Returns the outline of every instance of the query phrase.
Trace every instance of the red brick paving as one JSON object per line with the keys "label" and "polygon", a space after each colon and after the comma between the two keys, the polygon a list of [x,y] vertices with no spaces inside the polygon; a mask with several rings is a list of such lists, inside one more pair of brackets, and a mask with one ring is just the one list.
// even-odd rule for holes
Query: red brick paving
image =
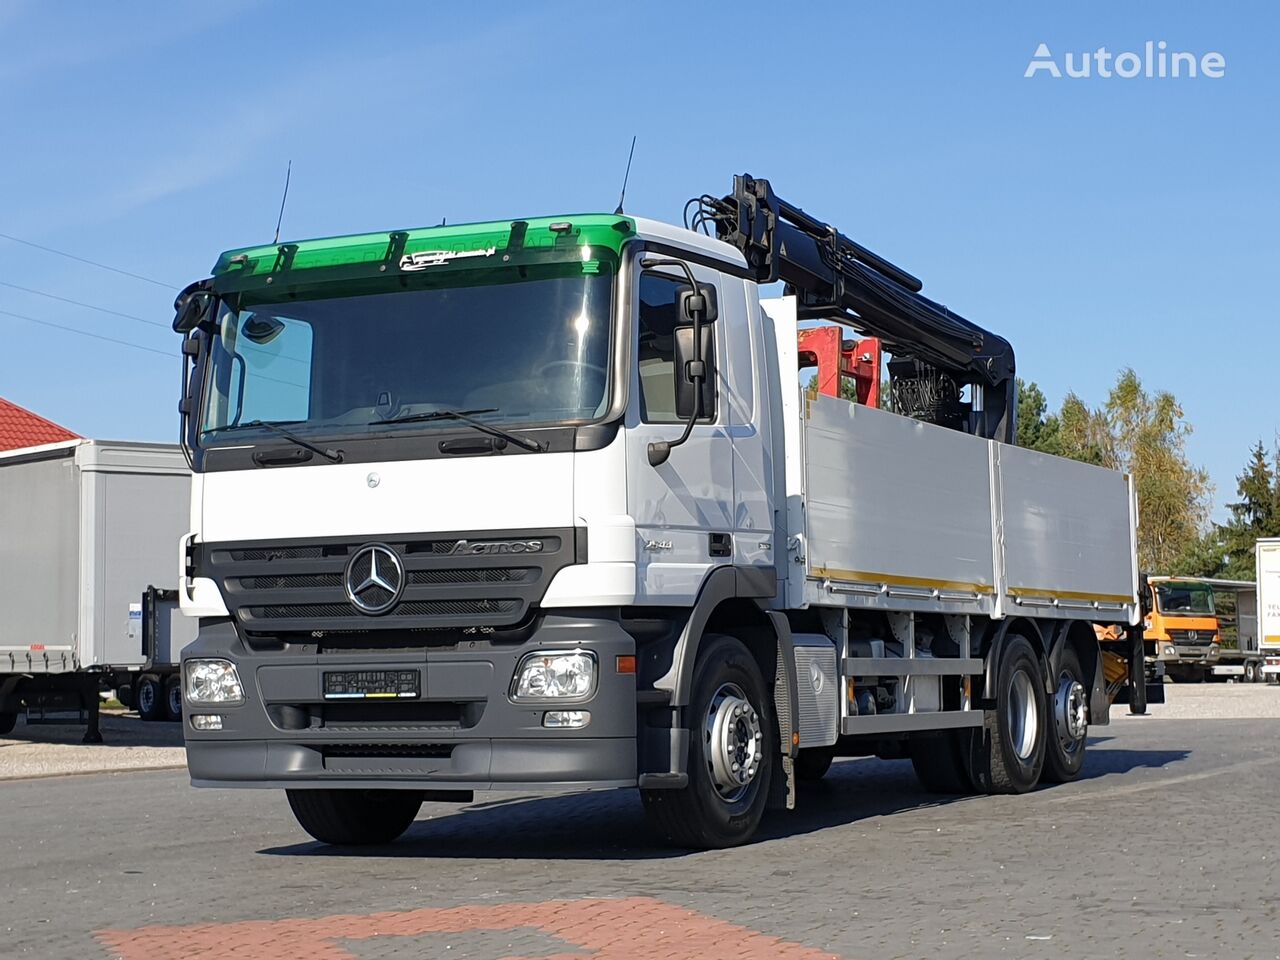
{"label": "red brick paving", "polygon": [[95,936],[112,956],[126,960],[211,960],[301,958],[312,960],[353,960],[353,955],[336,941],[362,941],[375,937],[419,937],[430,933],[453,934],[469,931],[534,928],[581,947],[583,951],[546,956],[538,960],[632,960],[639,957],[667,960],[710,960],[720,956],[737,960],[832,960],[834,955],[773,937],[650,898],[638,897],[622,899],[589,899],[443,908],[270,921],[251,921],[99,931]]}

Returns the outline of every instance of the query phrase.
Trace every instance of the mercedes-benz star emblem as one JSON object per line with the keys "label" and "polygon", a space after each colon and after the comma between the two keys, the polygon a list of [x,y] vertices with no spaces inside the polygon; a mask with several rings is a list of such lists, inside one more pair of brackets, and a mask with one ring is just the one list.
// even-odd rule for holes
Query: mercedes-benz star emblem
{"label": "mercedes-benz star emblem", "polygon": [[385,544],[371,543],[358,549],[347,564],[344,578],[346,593],[352,604],[362,613],[373,616],[387,612],[398,602],[403,591],[405,580],[403,564],[397,553]]}

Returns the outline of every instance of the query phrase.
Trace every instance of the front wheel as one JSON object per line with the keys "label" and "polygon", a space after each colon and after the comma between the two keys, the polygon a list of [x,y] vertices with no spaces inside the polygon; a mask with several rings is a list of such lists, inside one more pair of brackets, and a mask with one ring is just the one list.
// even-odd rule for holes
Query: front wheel
{"label": "front wheel", "polygon": [[0,712],[0,736],[7,735],[13,731],[16,725],[18,716],[17,712]]}
{"label": "front wheel", "polygon": [[1045,763],[1041,779],[1053,783],[1067,783],[1078,779],[1083,766],[1087,735],[1088,713],[1088,694],[1078,656],[1074,648],[1068,646],[1062,650],[1055,689],[1050,706],[1052,717],[1047,736]]}
{"label": "front wheel", "polygon": [[689,716],[692,725],[688,758],[688,784],[677,790],[641,790],[645,811],[654,827],[677,845],[694,848],[722,848],[743,844],[755,833],[764,812],[778,747],[771,705],[759,667],[744,645],[730,636],[706,635],[694,672]]}
{"label": "front wheel", "polygon": [[422,801],[420,794],[410,791],[385,790],[291,789],[285,791],[292,811],[300,826],[317,841],[333,845],[372,845],[389,843],[399,837],[412,824],[420,809]]}
{"label": "front wheel", "polygon": [[998,667],[995,709],[985,711],[983,728],[974,731],[971,741],[970,770],[972,783],[983,792],[993,794],[1020,794],[1032,790],[1039,780],[1045,762],[1046,730],[1046,714],[1043,676],[1039,661],[1029,641],[1020,635],[1010,634],[1006,638]]}

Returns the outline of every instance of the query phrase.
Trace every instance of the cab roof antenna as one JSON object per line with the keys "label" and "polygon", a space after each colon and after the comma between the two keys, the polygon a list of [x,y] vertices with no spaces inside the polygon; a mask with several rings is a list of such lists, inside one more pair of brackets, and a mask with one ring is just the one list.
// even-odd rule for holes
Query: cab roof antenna
{"label": "cab roof antenna", "polygon": [[631,144],[619,201],[618,205],[614,212],[614,216],[622,216],[624,212],[623,206],[625,197],[625,193],[629,177],[629,173],[636,143],[636,137],[634,134]]}
{"label": "cab roof antenna", "polygon": [[291,174],[291,161],[289,159],[286,174],[286,179],[275,232],[274,243],[279,244],[282,220],[288,193]]}

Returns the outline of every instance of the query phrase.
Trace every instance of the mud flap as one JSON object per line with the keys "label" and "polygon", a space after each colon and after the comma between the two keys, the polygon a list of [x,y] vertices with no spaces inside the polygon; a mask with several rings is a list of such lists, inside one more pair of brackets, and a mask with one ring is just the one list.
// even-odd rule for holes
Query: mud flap
{"label": "mud flap", "polygon": [[772,777],[767,809],[794,809],[796,796],[796,780],[794,768],[794,756],[798,742],[796,692],[794,669],[795,659],[789,624],[782,614],[770,610],[768,614],[777,636],[777,651],[773,693],[778,732],[781,777]]}

